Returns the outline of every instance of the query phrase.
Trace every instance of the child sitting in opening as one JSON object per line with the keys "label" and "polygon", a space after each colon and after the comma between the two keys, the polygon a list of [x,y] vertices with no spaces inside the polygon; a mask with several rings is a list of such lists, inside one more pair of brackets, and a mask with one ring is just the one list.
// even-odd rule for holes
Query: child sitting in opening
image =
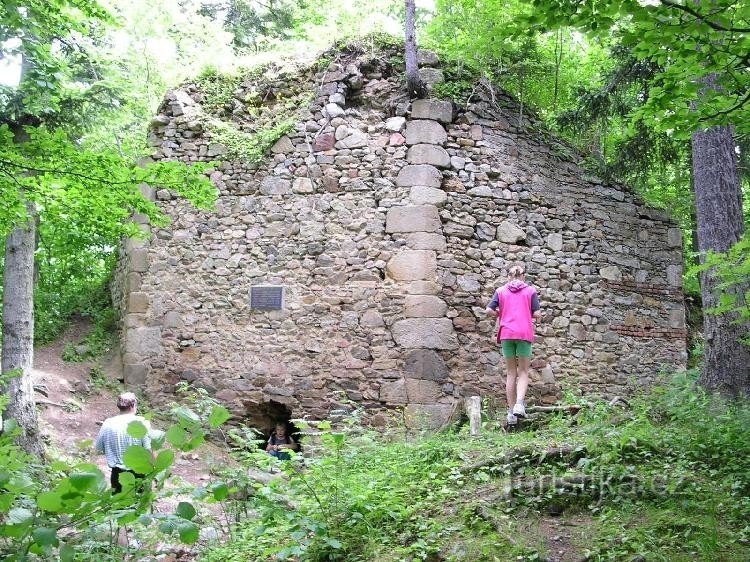
{"label": "child sitting in opening", "polygon": [[293,450],[297,450],[298,446],[297,444],[291,436],[287,434],[288,429],[286,423],[278,423],[270,437],[267,444],[266,451],[271,455],[281,460],[286,460],[290,459],[289,453],[284,451],[284,449]]}

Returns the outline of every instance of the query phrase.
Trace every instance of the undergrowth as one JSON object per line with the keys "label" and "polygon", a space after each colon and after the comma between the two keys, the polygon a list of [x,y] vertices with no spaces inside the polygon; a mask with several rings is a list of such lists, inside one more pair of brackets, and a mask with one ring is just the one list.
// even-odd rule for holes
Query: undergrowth
{"label": "undergrowth", "polygon": [[306,90],[304,79],[291,83],[283,91],[265,80],[265,74],[273,74],[275,65],[268,65],[253,69],[245,69],[232,73],[222,73],[210,67],[204,70],[196,81],[202,95],[201,105],[204,112],[201,119],[212,140],[225,146],[229,157],[252,163],[260,163],[270,147],[282,136],[292,130],[299,119],[299,112],[308,106],[312,98],[312,92]]}
{"label": "undergrowth", "polygon": [[[434,434],[411,435],[396,427],[382,433],[364,429],[354,422],[347,425],[324,423],[309,430],[304,442],[305,454],[279,465],[284,475],[264,483],[248,480],[242,493],[238,493],[238,481],[226,478],[233,495],[225,500],[235,506],[232,540],[206,551],[202,559],[211,562],[283,560],[353,562],[394,560],[469,561],[543,560],[554,546],[539,530],[542,518],[574,514],[587,525],[575,548],[578,559],[603,561],[628,560],[748,560],[750,556],[750,440],[747,435],[750,407],[747,403],[727,404],[696,389],[692,372],[631,400],[627,407],[589,401],[575,417],[559,412],[533,424],[536,429],[506,434],[495,420],[485,420],[482,436],[470,438],[465,427]],[[249,442],[247,447],[234,451],[244,471],[276,463]]]}
{"label": "undergrowth", "polygon": [[[86,271],[63,272],[68,275],[66,282],[42,281],[36,287],[34,299],[35,331],[35,344],[40,345],[47,344],[57,339],[68,326],[75,315],[80,315],[96,321],[100,319],[102,327],[112,320],[103,318],[104,314],[111,310],[111,299],[108,286],[112,273],[114,262],[113,252],[104,259],[98,261]],[[55,263],[45,266],[41,269],[57,267]]]}
{"label": "undergrowth", "polygon": [[71,342],[67,343],[62,355],[63,359],[70,362],[80,362],[99,358],[106,354],[115,344],[115,312],[108,300],[100,302],[97,307],[91,307],[85,314],[92,322],[92,327],[85,337],[79,342],[75,343]]}

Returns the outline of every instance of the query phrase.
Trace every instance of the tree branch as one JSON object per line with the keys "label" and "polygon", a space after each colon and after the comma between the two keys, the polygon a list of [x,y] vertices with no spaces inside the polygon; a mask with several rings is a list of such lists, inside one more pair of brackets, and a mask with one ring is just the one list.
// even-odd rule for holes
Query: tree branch
{"label": "tree branch", "polygon": [[[48,174],[52,174],[75,177],[90,181],[112,186],[125,185],[133,185],[141,183],[152,183],[146,178],[139,180],[133,178],[126,180],[118,181],[114,181],[105,177],[94,176],[79,172],[69,170],[37,168],[13,161],[0,158],[0,165],[3,165],[35,173]],[[161,181],[157,183],[166,187],[173,188],[177,185],[183,185],[182,183],[178,184],[172,184]],[[4,172],[9,175],[9,170],[5,169]]]}
{"label": "tree branch", "polygon": [[750,101],[750,90],[748,90],[744,96],[733,106],[727,109],[715,112],[711,114],[706,116],[702,119],[713,119],[722,116],[726,116],[735,111],[741,108]]}
{"label": "tree branch", "polygon": [[15,162],[11,160],[0,159],[0,164],[37,173],[45,173],[76,177],[87,180],[102,183],[109,185],[123,185],[136,183],[136,180],[115,181],[102,177],[92,176],[82,173],[73,171],[56,169],[35,168],[27,165]]}
{"label": "tree branch", "polygon": [[702,14],[696,10],[686,5],[680,4],[671,0],[660,0],[661,4],[687,13],[693,16],[713,29],[717,31],[727,32],[746,33],[750,32],[750,28],[726,27],[708,19],[709,16]]}

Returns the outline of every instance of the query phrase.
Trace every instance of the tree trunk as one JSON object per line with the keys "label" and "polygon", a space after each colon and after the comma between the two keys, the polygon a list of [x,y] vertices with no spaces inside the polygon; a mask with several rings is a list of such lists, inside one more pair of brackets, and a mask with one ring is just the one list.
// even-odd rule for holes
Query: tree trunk
{"label": "tree trunk", "polygon": [[35,232],[35,219],[32,206],[29,204],[29,216],[26,222],[13,230],[6,239],[3,284],[3,301],[2,320],[3,332],[1,373],[18,370],[18,374],[7,383],[9,403],[3,415],[5,419],[14,418],[21,430],[19,445],[27,452],[42,457],[43,450],[39,434],[31,370],[33,362],[33,338],[34,326],[33,303]]}
{"label": "tree trunk", "polygon": [[417,57],[417,48],[415,34],[415,0],[405,0],[406,5],[405,26],[405,60],[407,89],[410,98],[421,98],[425,97],[427,93],[425,84],[419,76]]}
{"label": "tree trunk", "polygon": [[[28,218],[25,223],[18,225],[6,238],[3,277],[2,322],[2,350],[0,370],[3,374],[17,370],[18,374],[9,381],[5,389],[9,398],[9,402],[2,419],[14,419],[22,430],[17,442],[26,452],[41,457],[44,453],[39,432],[31,369],[33,365],[34,317],[33,309],[35,269],[36,227],[36,210],[33,204],[27,203]],[[16,144],[28,141],[28,134],[23,126],[28,122],[22,118],[12,126]]]}
{"label": "tree trunk", "polygon": [[[725,252],[743,236],[744,222],[742,210],[742,196],[732,126],[718,126],[692,134],[693,177],[696,205],[697,243],[701,255],[708,251]],[[750,395],[750,348],[739,341],[750,329],[747,322],[736,324],[737,314],[716,315],[706,312],[718,304],[717,286],[719,281],[713,272],[708,271],[701,274],[701,292],[704,314],[704,367],[698,383],[708,390],[715,390],[729,396]],[[744,284],[733,289],[739,292],[750,291],[750,280]]]}

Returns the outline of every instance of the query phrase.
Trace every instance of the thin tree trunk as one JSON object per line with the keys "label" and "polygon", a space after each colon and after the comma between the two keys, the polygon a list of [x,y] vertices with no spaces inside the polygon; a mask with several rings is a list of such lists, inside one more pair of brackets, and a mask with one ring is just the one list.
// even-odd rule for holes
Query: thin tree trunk
{"label": "thin tree trunk", "polygon": [[559,79],[563,54],[563,31],[561,28],[557,33],[555,40],[555,54],[554,52],[555,64],[554,88],[553,101],[553,111],[557,111],[559,91]]}
{"label": "thin tree trunk", "polygon": [[[18,371],[17,375],[10,380],[4,390],[8,394],[9,402],[2,419],[14,419],[22,430],[17,442],[26,452],[41,457],[44,452],[39,432],[32,377],[34,324],[33,304],[35,271],[36,223],[37,218],[34,205],[27,201],[28,218],[25,223],[16,227],[5,240],[5,254],[3,275],[2,328],[2,350],[0,370],[3,374],[13,371]],[[28,137],[22,120],[13,126],[14,141],[18,143],[26,142]]]}
{"label": "thin tree trunk", "polygon": [[[742,210],[742,196],[732,126],[718,126],[692,134],[692,151],[693,173],[696,207],[697,245],[701,254],[710,251],[725,252],[743,236],[744,222]],[[739,341],[750,329],[747,322],[736,323],[737,315],[731,313],[718,315],[707,312],[718,304],[717,286],[719,281],[711,270],[701,274],[701,291],[704,314],[704,367],[698,383],[708,390],[716,390],[728,396],[750,395],[750,348]],[[739,293],[750,290],[750,280],[740,286],[731,289]]]}
{"label": "thin tree trunk", "polygon": [[33,338],[34,326],[33,303],[35,231],[35,219],[32,206],[29,204],[29,217],[27,221],[13,230],[6,239],[3,284],[3,299],[2,322],[3,330],[2,353],[2,374],[17,370],[18,374],[7,383],[9,403],[3,415],[5,419],[14,419],[20,427],[19,445],[27,452],[42,457],[43,450],[39,434],[31,370],[33,362]]}
{"label": "thin tree trunk", "polygon": [[426,96],[426,87],[419,75],[417,57],[417,49],[415,33],[415,0],[405,0],[406,9],[405,22],[405,60],[407,89],[410,98],[422,98]]}

